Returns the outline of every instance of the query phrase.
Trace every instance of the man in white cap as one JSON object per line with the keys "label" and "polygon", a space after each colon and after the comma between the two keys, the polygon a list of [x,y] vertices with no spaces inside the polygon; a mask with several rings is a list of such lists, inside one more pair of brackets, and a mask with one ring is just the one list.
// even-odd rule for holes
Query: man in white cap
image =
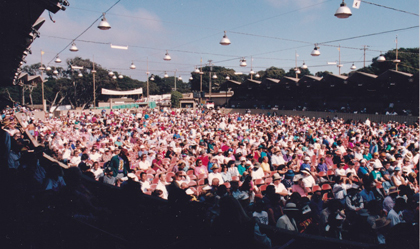
{"label": "man in white cap", "polygon": [[275,187],[275,193],[279,194],[283,196],[289,195],[288,194],[288,192],[283,183],[281,183],[281,178],[279,173],[275,173],[273,176],[273,180],[272,185],[276,186]]}
{"label": "man in white cap", "polygon": [[223,153],[224,152],[220,149],[219,149],[216,156],[213,157],[213,159],[217,159],[217,160],[219,164],[220,165],[224,163],[225,156],[224,158]]}
{"label": "man in white cap", "polygon": [[296,223],[295,219],[298,215],[299,214],[299,210],[296,205],[295,203],[290,202],[286,204],[286,205],[283,209],[284,215],[283,215],[277,220],[276,227],[280,229],[283,229],[291,231],[298,232],[297,224]]}
{"label": "man in white cap", "polygon": [[271,157],[271,165],[275,168],[273,169],[277,169],[279,165],[285,164],[285,161],[281,152],[278,148],[275,148]]}
{"label": "man in white cap", "polygon": [[309,156],[305,156],[303,160],[303,162],[300,167],[301,172],[304,169],[306,169],[310,171],[311,169],[310,161],[310,157]]}
{"label": "man in white cap", "polygon": [[208,174],[208,182],[212,182],[214,178],[218,178],[219,180],[219,184],[223,184],[224,182],[222,176],[220,172],[220,168],[218,164],[214,164],[211,168],[212,172]]}

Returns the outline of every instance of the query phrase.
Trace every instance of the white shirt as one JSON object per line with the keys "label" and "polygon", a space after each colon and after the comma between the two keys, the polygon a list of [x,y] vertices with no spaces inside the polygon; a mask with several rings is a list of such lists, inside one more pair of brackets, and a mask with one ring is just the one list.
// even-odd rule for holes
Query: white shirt
{"label": "white shirt", "polygon": [[166,188],[166,185],[160,181],[159,181],[157,185],[156,190],[160,190],[164,193],[163,194],[162,198],[164,199],[168,199],[168,192]]}
{"label": "white shirt", "polygon": [[216,178],[220,179],[219,180],[219,185],[224,183],[224,181],[222,177],[221,173],[217,173],[211,172],[213,173],[209,173],[208,177],[208,181],[210,185],[211,184],[213,179]]}
{"label": "white shirt", "polygon": [[287,191],[287,190],[284,185],[284,183],[283,185],[280,181],[279,185],[277,185],[271,184],[275,186],[275,193],[279,194],[283,192],[283,191]]}
{"label": "white shirt", "polygon": [[280,165],[285,164],[285,162],[283,156],[280,154],[279,156],[275,155],[272,155],[271,160],[272,165]]}
{"label": "white shirt", "polygon": [[149,161],[147,160],[143,161],[141,161],[139,162],[139,166],[140,170],[145,170],[149,169],[151,165]]}
{"label": "white shirt", "polygon": [[310,175],[305,175],[305,173],[303,179],[302,177],[302,181],[303,183],[305,188],[308,187],[312,188],[316,183],[315,182],[314,178]]}
{"label": "white shirt", "polygon": [[150,185],[149,181],[146,180],[145,182],[140,181],[141,187],[141,189],[143,193],[147,192],[148,189],[150,189]]}

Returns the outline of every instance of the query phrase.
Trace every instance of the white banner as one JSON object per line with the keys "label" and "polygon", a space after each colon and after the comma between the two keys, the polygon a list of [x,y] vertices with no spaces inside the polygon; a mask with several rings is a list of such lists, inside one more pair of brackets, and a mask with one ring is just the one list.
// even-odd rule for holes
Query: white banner
{"label": "white banner", "polygon": [[134,89],[135,90],[123,91],[119,91],[106,89],[102,88],[102,94],[107,95],[134,95],[143,94],[142,88]]}

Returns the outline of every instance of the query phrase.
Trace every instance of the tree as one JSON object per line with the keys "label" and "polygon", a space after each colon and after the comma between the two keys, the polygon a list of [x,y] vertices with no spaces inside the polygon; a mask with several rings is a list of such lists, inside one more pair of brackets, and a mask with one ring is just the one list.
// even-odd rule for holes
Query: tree
{"label": "tree", "polygon": [[171,94],[171,107],[175,108],[179,108],[180,106],[180,100],[183,96],[182,93],[181,93],[177,91],[172,91]]}
{"label": "tree", "polygon": [[[398,59],[402,61],[398,65],[398,70],[404,72],[414,74],[418,73],[419,69],[419,48],[399,48],[398,51]],[[384,54],[386,61],[384,62],[377,62],[378,57],[372,58],[372,64],[366,67],[364,67],[356,71],[369,73],[377,75],[381,74],[389,69],[395,69],[395,63],[392,61],[396,59],[396,51],[397,50],[393,49]]]}
{"label": "tree", "polygon": [[323,77],[322,78],[326,76],[326,75],[333,74],[332,72],[328,71],[318,71],[319,72],[315,73],[315,76],[319,77]]}

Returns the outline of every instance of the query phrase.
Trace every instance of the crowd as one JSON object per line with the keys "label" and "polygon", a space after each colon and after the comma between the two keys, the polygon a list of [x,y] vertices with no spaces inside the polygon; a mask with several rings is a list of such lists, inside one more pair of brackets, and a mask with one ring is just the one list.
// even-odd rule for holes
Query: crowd
{"label": "crowd", "polygon": [[[241,114],[223,114],[219,111],[194,109],[147,109],[102,111],[99,115],[87,110],[77,112],[71,111],[59,117],[36,120],[30,111],[9,107],[2,112],[2,159],[8,162],[8,168],[17,170],[25,165],[20,161],[21,152],[26,149],[24,136],[16,126],[18,117],[22,127],[46,148],[50,156],[72,168],[77,168],[85,175],[97,181],[123,188],[139,188],[139,193],[156,196],[170,201],[175,198],[206,204],[209,223],[218,228],[214,235],[224,231],[232,236],[240,236],[225,227],[228,219],[247,220],[242,217],[253,217],[256,224],[262,224],[299,233],[305,233],[364,242],[384,244],[400,224],[418,224],[419,194],[418,176],[419,156],[419,126],[394,123],[376,123],[369,121],[346,121],[339,119],[319,119],[297,116],[276,116]],[[59,192],[66,184],[58,169],[44,169],[41,165],[34,175],[41,188]],[[269,245],[271,239],[258,232],[258,225],[253,231],[256,239],[262,244]],[[3,146],[7,140],[11,141],[9,146]]]}

